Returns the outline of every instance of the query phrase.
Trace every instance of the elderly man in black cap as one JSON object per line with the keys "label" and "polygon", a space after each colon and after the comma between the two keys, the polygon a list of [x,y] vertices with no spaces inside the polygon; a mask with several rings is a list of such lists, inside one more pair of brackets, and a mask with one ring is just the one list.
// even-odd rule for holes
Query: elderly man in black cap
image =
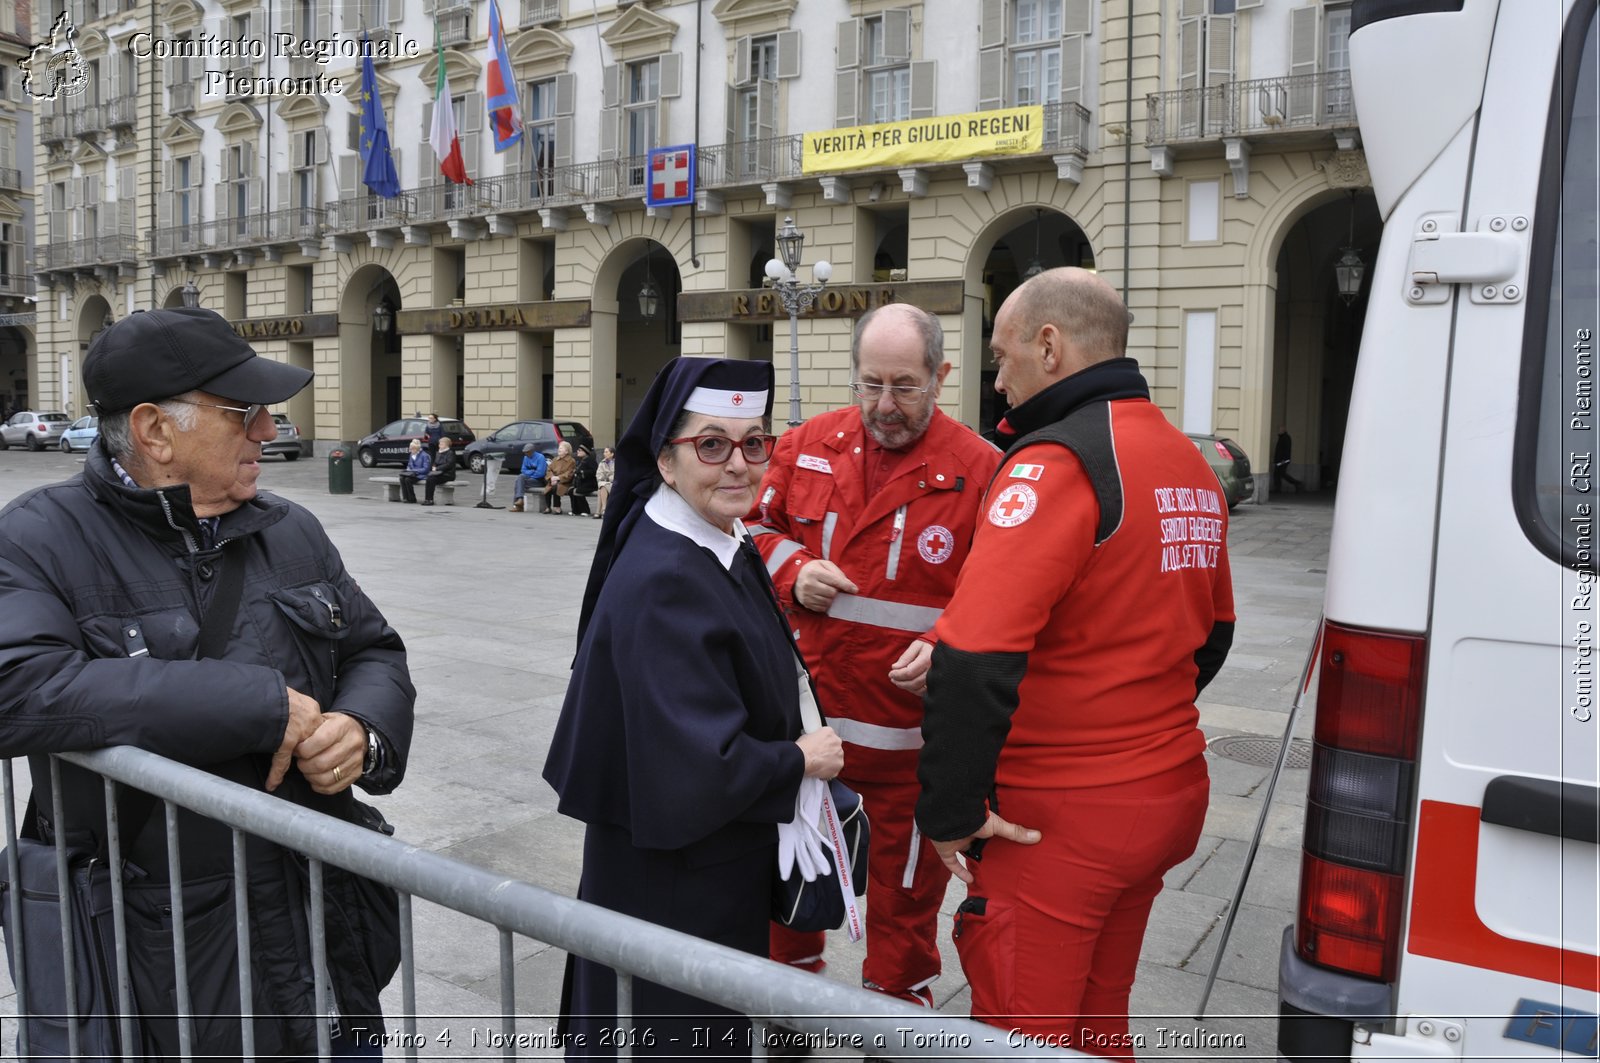
{"label": "elderly man in black cap", "polygon": [[[36,808],[23,832],[48,839],[61,829],[76,854],[104,853],[105,813],[100,779],[69,764],[60,765],[65,821],[52,824],[48,753],[132,744],[329,815],[369,824],[376,813],[355,801],[351,786],[385,794],[401,782],[412,732],[414,695],[401,639],[350,576],[317,519],[297,505],[258,491],[260,444],[276,436],[267,405],[286,401],[310,382],[311,372],[258,356],[217,313],[195,307],[132,313],[101,334],[83,364],[83,385],[100,415],[101,434],[78,478],[25,493],[0,511],[0,756],[30,755]],[[246,848],[255,1049],[260,1056],[315,1054],[319,1027],[328,1028],[336,1055],[354,1053],[383,1033],[378,994],[398,964],[393,894],[334,867],[324,868],[330,1001],[323,1014],[315,1006],[303,867],[279,848],[252,837]],[[184,810],[178,816],[194,1054],[237,1057],[242,1049],[230,832],[217,822]],[[172,1057],[179,1053],[165,824],[143,793],[119,803],[132,979],[146,1055]]]}

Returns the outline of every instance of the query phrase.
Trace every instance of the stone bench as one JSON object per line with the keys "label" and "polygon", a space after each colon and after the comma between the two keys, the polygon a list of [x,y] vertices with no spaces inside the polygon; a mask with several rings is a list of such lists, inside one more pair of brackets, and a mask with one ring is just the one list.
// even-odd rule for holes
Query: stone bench
{"label": "stone bench", "polygon": [[[370,482],[384,485],[386,489],[386,497],[389,502],[403,502],[399,474],[369,476]],[[461,481],[455,480],[435,484],[435,499],[447,506],[454,506],[454,494]],[[425,491],[425,483],[420,481],[414,486],[419,494]]]}

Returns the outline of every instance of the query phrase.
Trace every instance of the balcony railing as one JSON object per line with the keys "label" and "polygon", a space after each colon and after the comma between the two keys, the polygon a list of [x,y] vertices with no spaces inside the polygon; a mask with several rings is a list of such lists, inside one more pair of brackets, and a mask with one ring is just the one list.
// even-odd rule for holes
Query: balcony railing
{"label": "balcony railing", "polygon": [[466,7],[454,7],[447,10],[441,3],[438,18],[438,24],[441,46],[448,47],[470,43],[473,39],[471,17],[471,9]]}
{"label": "balcony railing", "polygon": [[521,24],[524,28],[560,20],[560,0],[521,0]]}
{"label": "balcony railing", "polygon": [[16,168],[0,168],[0,189],[18,191],[22,188],[20,170]]}
{"label": "balcony railing", "polygon": [[1348,71],[1327,72],[1226,83],[1215,86],[1152,94],[1147,99],[1148,114],[1147,143],[1152,145],[1234,136],[1256,136],[1293,131],[1355,127],[1356,118]]}
{"label": "balcony railing", "polygon": [[210,251],[232,250],[249,247],[320,239],[325,231],[328,210],[304,207],[165,227],[151,230],[146,236],[151,258],[169,258]]}
{"label": "balcony railing", "polygon": [[110,101],[104,105],[105,119],[109,128],[115,128],[136,125],[136,100],[130,97],[126,97]]}
{"label": "balcony railing", "polygon": [[470,186],[441,181],[420,187],[415,193],[415,209],[410,220],[414,222],[434,222],[478,216],[498,211],[505,188],[503,180],[480,180]]}
{"label": "balcony railing", "polygon": [[326,222],[331,231],[346,232],[396,228],[409,224],[417,209],[417,193],[402,192],[400,196],[386,197],[369,194],[338,200],[332,203],[327,211]]}
{"label": "balcony railing", "polygon": [[203,223],[196,223],[152,229],[148,235],[149,252],[152,258],[175,257],[210,249],[210,245],[204,242],[209,235]]}
{"label": "balcony railing", "polygon": [[47,145],[61,143],[71,137],[74,124],[72,120],[75,116],[66,114],[48,114],[40,116],[40,133],[41,141]]}
{"label": "balcony railing", "polygon": [[47,243],[38,249],[41,269],[81,269],[99,265],[131,263],[137,260],[137,238],[131,234],[113,234],[67,241]]}
{"label": "balcony railing", "polygon": [[701,150],[697,159],[697,181],[706,187],[715,187],[790,179],[800,176],[803,138],[799,135],[765,138],[711,146]]}
{"label": "balcony railing", "polygon": [[75,130],[76,135],[82,137],[96,134],[106,131],[109,127],[106,119],[105,106],[97,104],[85,107],[78,112]]}

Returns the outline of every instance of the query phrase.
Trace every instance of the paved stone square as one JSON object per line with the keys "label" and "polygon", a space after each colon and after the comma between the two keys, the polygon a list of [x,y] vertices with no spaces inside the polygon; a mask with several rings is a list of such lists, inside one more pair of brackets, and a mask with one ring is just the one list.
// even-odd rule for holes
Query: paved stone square
{"label": "paved stone square", "polygon": [[[578,881],[582,827],[556,814],[554,796],[539,775],[569,674],[577,614],[600,521],[476,507],[482,478],[468,477],[455,507],[387,504],[370,471],[355,467],[353,495],[328,493],[328,460],[322,453],[293,463],[266,459],[261,485],[310,508],[322,520],[356,578],[405,638],[418,693],[417,723],[407,780],[393,796],[375,799],[406,842],[571,895]],[[1141,1058],[1274,1058],[1277,951],[1282,930],[1292,919],[1307,772],[1285,772],[1205,1020],[1194,1016],[1226,910],[1259,814],[1270,769],[1211,755],[1212,801],[1196,855],[1172,872],[1153,913],[1133,997],[1134,1031],[1144,1037]],[[1233,653],[1200,704],[1208,737],[1261,735],[1274,750],[1296,691],[1321,608],[1332,506],[1326,495],[1292,495],[1268,504],[1240,506],[1232,515],[1229,540],[1239,618]],[[424,1056],[500,1055],[473,1038],[499,1011],[497,933],[493,928],[422,902],[416,905],[418,998],[422,1032],[451,1031],[451,1045],[433,1043]],[[517,1005],[532,1029],[556,1010],[564,954],[542,943],[518,939],[515,952]],[[77,475],[82,457],[12,450],[0,454],[0,505],[31,487]],[[970,996],[946,928],[942,934],[947,971],[934,988],[941,1009],[965,1016]],[[830,944],[828,977],[855,984],[863,951],[838,934]],[[0,1014],[14,1010],[14,995],[0,972]],[[501,478],[493,503],[508,505],[510,482]],[[944,910],[954,912],[963,888],[954,882]],[[386,1003],[391,1015],[400,1009],[397,984]],[[1309,710],[1297,733],[1310,737]],[[15,1027],[5,1022],[4,1043],[10,1046]]]}

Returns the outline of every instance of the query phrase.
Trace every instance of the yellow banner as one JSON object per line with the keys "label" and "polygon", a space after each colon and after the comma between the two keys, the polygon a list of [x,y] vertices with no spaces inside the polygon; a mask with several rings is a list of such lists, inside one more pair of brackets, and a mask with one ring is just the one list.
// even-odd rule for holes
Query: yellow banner
{"label": "yellow banner", "polygon": [[955,161],[986,156],[1032,154],[1043,150],[1043,106],[1030,106],[812,132],[803,135],[802,171],[807,174],[844,170]]}

